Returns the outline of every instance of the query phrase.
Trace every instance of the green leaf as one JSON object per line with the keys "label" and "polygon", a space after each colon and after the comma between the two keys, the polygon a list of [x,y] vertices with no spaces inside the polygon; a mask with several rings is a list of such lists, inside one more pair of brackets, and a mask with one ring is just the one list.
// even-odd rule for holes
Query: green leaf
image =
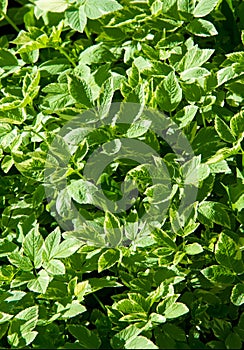
{"label": "green leaf", "polygon": [[239,306],[243,304],[244,302],[244,284],[242,283],[237,283],[233,288],[231,294],[231,301],[234,305]]}
{"label": "green leaf", "polygon": [[215,118],[215,128],[217,132],[221,139],[222,139],[227,142],[231,143],[235,142],[235,138],[231,130],[227,124],[220,118],[217,115]]}
{"label": "green leaf", "polygon": [[225,340],[226,349],[242,349],[242,341],[240,337],[237,333],[231,332],[227,337]]}
{"label": "green leaf", "polygon": [[195,8],[193,12],[194,17],[203,17],[207,15],[214,10],[215,6],[218,4],[219,0],[211,0],[205,1],[207,0],[200,0]]}
{"label": "green leaf", "polygon": [[87,17],[91,19],[96,19],[101,17],[106,14],[116,11],[120,10],[123,8],[122,7],[117,1],[113,0],[102,0],[104,1],[98,3],[96,0],[86,0],[85,2],[84,9]]}
{"label": "green leaf", "polygon": [[94,196],[97,191],[97,187],[90,182],[82,179],[78,179],[80,180],[73,180],[70,185],[67,186],[68,193],[72,199],[73,198],[77,203],[84,204],[90,204],[94,202]]}
{"label": "green leaf", "polygon": [[102,119],[106,117],[108,113],[111,106],[112,101],[114,93],[113,80],[113,78],[108,78],[103,84],[101,88],[101,89],[98,101],[98,108],[99,114]]}
{"label": "green leaf", "polygon": [[195,67],[186,70],[182,72],[180,76],[183,81],[192,80],[190,79],[196,80],[202,77],[210,74],[210,73],[206,68],[200,67]]}
{"label": "green leaf", "polygon": [[[16,57],[8,50],[1,48],[0,51],[0,67],[4,69],[5,70],[10,70],[16,67],[18,67],[18,61]],[[1,6],[5,1],[1,1]]]}
{"label": "green leaf", "polygon": [[230,121],[230,127],[233,134],[238,137],[243,133],[244,133],[244,115],[243,111],[241,111],[235,115],[234,116]]}
{"label": "green leaf", "polygon": [[120,251],[115,249],[109,249],[100,255],[98,262],[98,271],[99,273],[106,269],[108,269],[117,263],[120,259]]}
{"label": "green leaf", "polygon": [[159,85],[156,90],[156,100],[158,104],[161,109],[168,112],[176,109],[182,98],[182,91],[175,74],[172,70],[166,77]]}
{"label": "green leaf", "polygon": [[49,261],[50,260],[54,257],[57,252],[59,248],[59,244],[61,239],[61,233],[59,228],[58,228],[49,234],[45,240],[45,247],[43,253],[43,257],[45,261]]}
{"label": "green leaf", "polygon": [[8,6],[8,0],[1,0],[0,5],[0,9],[1,13],[0,14],[0,21],[3,19],[5,14],[6,14]]}
{"label": "green leaf", "polygon": [[179,302],[177,302],[173,304],[165,310],[164,315],[166,318],[167,319],[172,319],[177,318],[189,312],[189,311],[188,307],[184,304]]}
{"label": "green leaf", "polygon": [[64,12],[68,7],[68,2],[65,0],[51,0],[53,1],[45,0],[37,0],[36,2],[36,6],[43,11],[58,12]]}
{"label": "green leaf", "polygon": [[54,256],[54,257],[58,259],[62,258],[66,258],[72,255],[81,247],[82,243],[75,239],[71,239],[73,238],[65,240],[58,246],[58,248]]}
{"label": "green leaf", "polygon": [[29,258],[25,256],[20,256],[22,255],[18,252],[19,253],[11,253],[8,257],[8,261],[9,259],[10,263],[24,271],[32,271],[33,267],[33,266],[30,259]]}
{"label": "green leaf", "polygon": [[213,222],[219,225],[229,228],[231,228],[231,224],[228,209],[224,204],[216,202],[210,201],[205,201],[201,203],[200,204],[198,208],[199,218],[199,220],[204,223],[209,224],[211,228],[211,223]]}
{"label": "green leaf", "polygon": [[75,100],[83,106],[89,108],[93,107],[92,106],[92,94],[89,87],[86,82],[82,79],[78,79],[78,78],[74,76],[72,77],[68,77],[68,88],[71,95]]}
{"label": "green leaf", "polygon": [[51,279],[48,274],[45,270],[41,270],[38,274],[38,276],[34,279],[29,281],[27,285],[28,288],[32,291],[38,293],[44,294],[46,291],[50,281],[51,281]]}
{"label": "green leaf", "polygon": [[186,254],[191,255],[195,255],[199,254],[203,252],[203,250],[202,246],[198,243],[191,243],[193,244],[188,244],[185,248]]}
{"label": "green leaf", "polygon": [[84,326],[80,325],[74,325],[76,324],[72,325],[69,325],[68,328],[69,332],[79,341],[79,347],[81,347],[83,349],[99,349],[101,344],[101,341],[98,335],[93,331],[91,331]]}
{"label": "green leaf", "polygon": [[43,264],[43,266],[48,273],[52,275],[61,275],[65,274],[65,265],[59,260],[55,259],[51,259],[50,261],[46,263],[45,261]]}
{"label": "green leaf", "polygon": [[34,264],[35,268],[40,268],[40,267],[42,263],[42,250],[44,246],[44,241],[41,235],[38,230],[38,226],[34,227],[36,228],[31,229],[31,230],[26,236],[23,243],[23,249],[25,254]]}
{"label": "green leaf", "polygon": [[150,340],[143,336],[137,335],[139,336],[137,336],[131,340],[128,340],[125,344],[125,349],[158,349],[158,347]]}
{"label": "green leaf", "polygon": [[208,37],[217,35],[218,33],[214,25],[210,22],[206,20],[200,19],[195,19],[189,23],[186,28],[189,32],[197,36],[204,37]]}
{"label": "green leaf", "polygon": [[122,229],[119,221],[116,216],[111,213],[107,211],[105,214],[104,226],[104,230],[106,235],[107,242],[108,241],[112,247],[115,247],[119,245],[122,239]]}
{"label": "green leaf", "polygon": [[221,233],[218,239],[215,249],[215,256],[218,263],[231,269],[232,269],[238,273],[243,273],[244,271],[244,265],[242,261],[242,255],[241,251],[237,245],[234,240],[227,235],[223,233]]}
{"label": "green leaf", "polygon": [[223,266],[217,265],[213,265],[206,268],[201,271],[203,275],[213,283],[222,284],[232,284],[232,283],[234,279],[234,275],[232,271],[227,268]]}
{"label": "green leaf", "polygon": [[182,110],[178,111],[174,117],[174,121],[178,124],[180,128],[183,128],[189,124],[194,118],[198,110],[198,107],[193,105],[186,105]]}
{"label": "green leaf", "polygon": [[79,32],[83,33],[84,30],[87,23],[87,18],[83,6],[81,6],[77,9],[76,7],[69,7],[65,12],[65,17],[69,26],[73,29]]}

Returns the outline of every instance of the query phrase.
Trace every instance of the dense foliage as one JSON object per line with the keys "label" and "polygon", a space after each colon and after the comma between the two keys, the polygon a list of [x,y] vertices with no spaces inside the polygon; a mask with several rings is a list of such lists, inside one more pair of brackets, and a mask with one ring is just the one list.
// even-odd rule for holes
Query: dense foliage
{"label": "dense foliage", "polygon": [[[244,96],[244,3],[240,0],[24,0],[13,1],[0,0],[0,82],[0,161],[0,348],[48,348],[85,349],[89,348],[212,349],[241,349],[244,341],[244,266],[243,259],[244,237],[244,158],[243,154],[244,114],[243,106]],[[111,125],[98,128],[82,139],[61,176],[67,180],[67,187],[59,195],[58,213],[69,219],[71,201],[95,229],[85,233],[76,221],[73,231],[60,228],[45,195],[45,161],[53,139],[73,116],[95,107],[97,119],[108,112],[111,103],[120,101],[142,105],[163,111],[188,138],[195,156],[182,166],[170,146],[153,131],[145,120],[129,124]],[[166,164],[172,180],[172,191],[168,193],[170,204],[162,222],[156,222],[150,233],[136,239],[138,221],[153,201],[152,193],[157,190],[158,202],[164,188],[152,184],[146,166],[133,160],[118,159],[109,164],[97,181],[112,202],[122,198],[121,185],[124,179],[138,187],[138,196],[131,199],[131,211],[118,214],[97,209],[93,200],[96,185],[83,180],[82,169],[95,149],[108,141],[116,148],[121,137],[142,141],[158,153],[157,161]],[[184,194],[182,174],[188,172],[188,186],[196,188],[195,169],[200,173],[197,198],[179,215],[176,207]],[[121,244],[123,227],[126,222],[128,245]],[[102,231],[110,233],[108,245],[103,239]],[[104,153],[114,152],[114,148],[105,147]]]}

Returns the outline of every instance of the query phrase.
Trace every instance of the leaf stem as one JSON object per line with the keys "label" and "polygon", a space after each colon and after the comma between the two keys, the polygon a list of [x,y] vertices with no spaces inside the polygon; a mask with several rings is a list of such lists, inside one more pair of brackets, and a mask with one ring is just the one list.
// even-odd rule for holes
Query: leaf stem
{"label": "leaf stem", "polygon": [[106,311],[106,308],[100,300],[96,295],[94,292],[93,296],[99,304],[104,311]]}
{"label": "leaf stem", "polygon": [[8,15],[1,10],[0,11],[1,14],[9,24],[10,24],[19,34],[20,30],[17,26],[11,19],[12,18],[8,17]]}
{"label": "leaf stem", "polygon": [[87,28],[86,26],[84,29],[84,31],[88,39],[91,40],[91,37]]}
{"label": "leaf stem", "polygon": [[73,66],[74,67],[76,67],[76,63],[72,60],[74,59],[71,59],[64,49],[62,47],[58,47],[59,52],[64,55]]}

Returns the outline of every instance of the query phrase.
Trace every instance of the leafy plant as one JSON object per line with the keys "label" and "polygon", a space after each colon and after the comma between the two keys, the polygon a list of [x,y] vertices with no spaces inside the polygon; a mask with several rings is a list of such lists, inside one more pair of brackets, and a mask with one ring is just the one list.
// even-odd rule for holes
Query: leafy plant
{"label": "leafy plant", "polygon": [[[241,0],[102,0],[23,0],[13,1],[1,0],[0,5],[0,158],[1,162],[0,177],[0,348],[39,348],[82,349],[96,348],[129,349],[197,349],[241,349],[244,341],[244,271],[243,256],[244,234],[244,99],[243,69],[244,63],[244,6]],[[152,121],[163,121],[152,113],[158,109],[165,113],[164,134],[152,127]],[[68,123],[82,113],[87,127],[67,128]],[[114,107],[118,114],[117,124],[110,118]],[[146,214],[150,219],[150,227],[143,225],[142,219]],[[194,152],[190,158],[187,148],[188,142]],[[150,108],[148,113],[139,113],[142,107]],[[179,205],[185,200],[186,205],[180,212]],[[187,194],[193,199],[196,192],[196,198],[189,204]],[[86,226],[78,220],[84,219]]]}

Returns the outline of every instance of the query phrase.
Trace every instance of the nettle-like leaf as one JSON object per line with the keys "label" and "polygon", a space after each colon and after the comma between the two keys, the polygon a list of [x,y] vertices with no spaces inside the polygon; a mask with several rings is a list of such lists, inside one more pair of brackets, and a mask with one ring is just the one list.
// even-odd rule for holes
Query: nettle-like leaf
{"label": "nettle-like leaf", "polygon": [[171,111],[175,110],[182,98],[182,91],[177,78],[174,72],[170,72],[167,76],[160,84],[157,88],[156,93],[156,99],[158,104],[161,109],[168,112]]}

